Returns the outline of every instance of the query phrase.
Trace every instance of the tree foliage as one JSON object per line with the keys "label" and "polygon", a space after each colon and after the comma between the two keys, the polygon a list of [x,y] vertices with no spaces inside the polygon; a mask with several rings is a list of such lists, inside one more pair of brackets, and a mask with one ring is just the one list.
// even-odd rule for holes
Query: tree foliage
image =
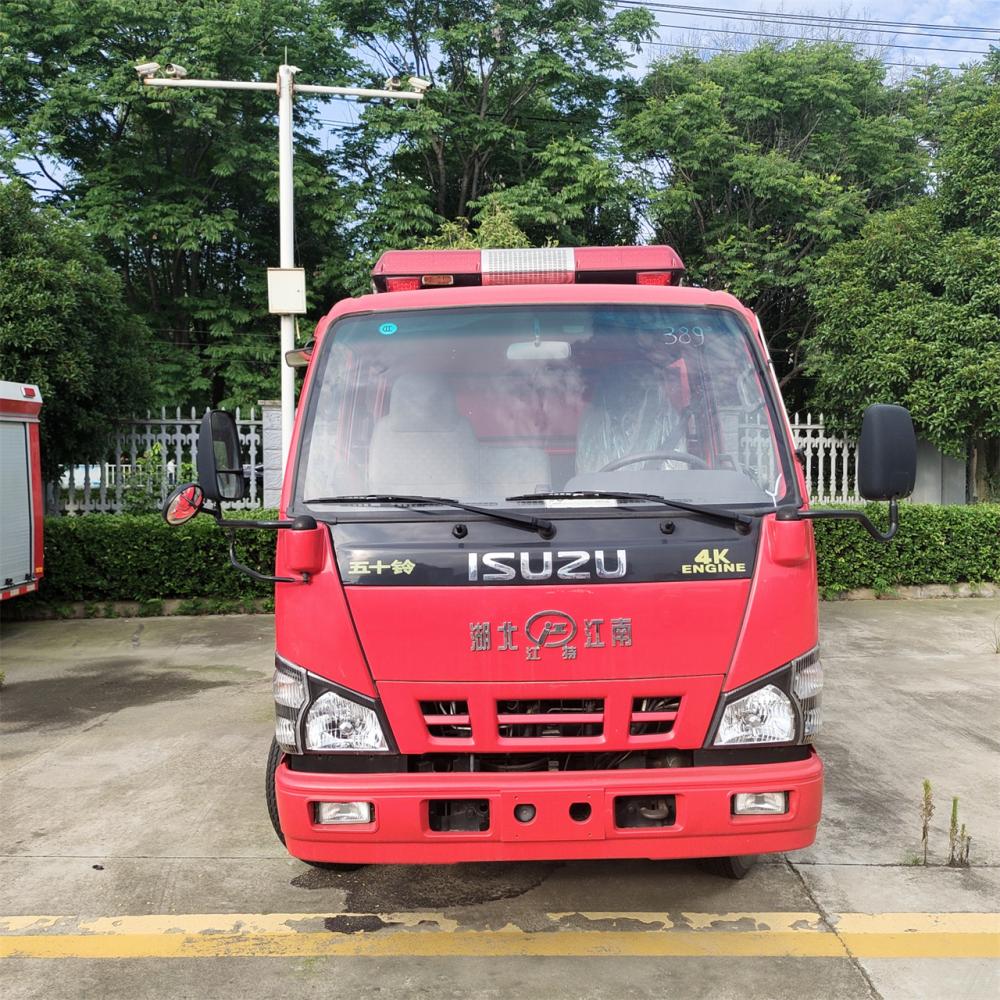
{"label": "tree foliage", "polygon": [[[13,138],[6,162],[25,156],[49,173],[49,184],[73,214],[82,219],[123,281],[128,302],[160,335],[155,377],[166,402],[254,401],[262,386],[276,381],[277,330],[266,308],[265,267],[277,264],[276,99],[266,92],[154,91],[141,85],[132,66],[139,61],[182,62],[191,76],[245,79],[268,78],[285,55],[333,83],[349,69],[334,4],[321,0],[98,0],[5,0],[0,16],[4,87],[0,91],[0,121]],[[315,132],[316,104],[300,99],[296,169],[298,257],[313,274],[311,292],[321,302],[340,291],[323,267],[328,257],[343,251],[337,228],[345,209]]]}
{"label": "tree foliage", "polygon": [[800,342],[815,320],[807,295],[815,261],[830,247],[859,231],[868,212],[920,193],[926,160],[907,112],[907,95],[883,83],[884,67],[877,59],[860,58],[849,44],[797,44],[782,48],[769,45],[703,60],[687,52],[657,65],[626,99],[618,133],[642,180],[654,241],[672,244],[686,261],[691,281],[731,291],[758,311],[773,347],[789,350],[792,376],[801,370]]}
{"label": "tree foliage", "polygon": [[9,183],[0,187],[0,379],[39,384],[44,402],[42,410],[43,466],[50,479],[60,464],[97,460],[115,421],[142,411],[149,399],[151,367],[149,358],[150,336],[146,325],[125,306],[122,281],[94,248],[84,227],[68,220],[54,209],[36,204],[25,184]]}
{"label": "tree foliage", "polygon": [[940,128],[934,192],[913,205],[873,215],[857,239],[831,249],[817,265],[811,300],[820,320],[807,345],[810,369],[816,377],[814,400],[836,413],[857,414],[871,401],[893,401],[909,406],[919,431],[946,452],[963,457],[979,439],[1000,438],[1000,85],[1000,52],[986,66],[948,84],[935,99],[949,110]]}
{"label": "tree foliage", "polygon": [[643,10],[612,11],[602,0],[450,0],[433,5],[417,0],[344,0],[341,6],[346,36],[373,62],[376,78],[414,73],[435,85],[415,111],[387,106],[371,106],[345,142],[340,161],[351,202],[356,206],[356,265],[347,282],[358,289],[366,283],[365,271],[381,247],[417,246],[444,224],[494,211],[498,200],[532,243],[630,242],[636,235],[627,195],[608,157],[607,103],[638,44],[651,34],[652,18]]}

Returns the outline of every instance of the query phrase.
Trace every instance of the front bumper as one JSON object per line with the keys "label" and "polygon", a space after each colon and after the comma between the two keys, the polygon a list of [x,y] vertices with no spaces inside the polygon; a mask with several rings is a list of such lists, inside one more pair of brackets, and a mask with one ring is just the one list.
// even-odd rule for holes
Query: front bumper
{"label": "front bumper", "polygon": [[[274,775],[280,823],[290,854],[303,860],[350,863],[447,863],[477,861],[607,858],[684,858],[729,856],[788,851],[812,844],[821,813],[823,765],[814,751],[807,759],[793,762],[666,769],[513,773],[318,774],[291,771],[283,760]],[[438,799],[489,799],[490,827],[482,832],[438,832],[430,829],[428,801]],[[675,796],[675,822],[665,827],[619,828],[615,821],[614,798],[620,796]],[[374,822],[361,826],[327,826],[314,823],[315,801],[361,800],[375,804]],[[776,816],[732,816],[730,803],[737,792],[787,791],[789,812]],[[527,802],[536,807],[534,821],[525,824],[514,819],[514,807]],[[590,817],[581,823],[570,816],[570,805],[582,802],[590,805]]]}

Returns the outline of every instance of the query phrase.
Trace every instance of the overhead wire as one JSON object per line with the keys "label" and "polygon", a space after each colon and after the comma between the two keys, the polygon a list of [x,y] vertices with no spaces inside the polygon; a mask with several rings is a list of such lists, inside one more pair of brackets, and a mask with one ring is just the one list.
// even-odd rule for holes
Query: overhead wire
{"label": "overhead wire", "polygon": [[[694,51],[711,51],[738,55],[750,50],[743,50],[731,48],[690,43],[677,43],[657,41],[646,43],[648,46],[658,46],[679,48]],[[911,69],[921,69],[933,66],[943,70],[956,71],[962,70],[963,66],[945,65],[934,63],[925,64],[894,62],[882,60],[872,54],[867,58],[875,59],[885,66],[889,67]],[[790,41],[796,41],[793,37]]]}
{"label": "overhead wire", "polygon": [[657,2],[653,0],[612,0],[612,6],[638,7],[676,14],[688,14],[693,16],[724,17],[731,19],[755,19],[769,18],[785,23],[808,23],[848,25],[855,25],[863,29],[870,29],[874,26],[903,29],[914,28],[925,29],[930,32],[937,32],[943,27],[950,30],[976,33],[989,32],[996,34],[1000,31],[1000,26],[962,25],[938,25],[918,22],[849,17],[832,15],[796,14],[777,11],[764,11],[756,12],[738,8],[715,7]]}
{"label": "overhead wire", "polygon": [[830,39],[769,33],[718,27],[719,28],[657,22],[657,27],[687,30],[698,34],[705,33],[731,35],[745,35],[773,39],[798,40],[818,42],[829,41],[842,41],[849,45],[887,49],[906,49],[924,52],[937,52],[961,54],[986,55],[985,49],[966,49],[900,44],[889,42],[860,41],[849,39]]}

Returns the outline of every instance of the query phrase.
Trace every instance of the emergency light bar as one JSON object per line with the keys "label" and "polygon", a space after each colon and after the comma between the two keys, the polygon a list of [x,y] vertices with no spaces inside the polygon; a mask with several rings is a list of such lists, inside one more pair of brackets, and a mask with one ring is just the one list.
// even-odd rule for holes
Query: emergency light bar
{"label": "emergency light bar", "polygon": [[429,287],[546,284],[599,283],[654,285],[678,285],[685,268],[678,254],[670,246],[661,246],[458,250],[401,250],[384,252],[371,272],[374,292],[412,291]]}

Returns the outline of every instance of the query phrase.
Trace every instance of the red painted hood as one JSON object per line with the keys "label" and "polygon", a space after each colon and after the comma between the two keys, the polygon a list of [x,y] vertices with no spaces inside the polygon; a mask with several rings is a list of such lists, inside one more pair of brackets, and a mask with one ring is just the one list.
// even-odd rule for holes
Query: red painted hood
{"label": "red painted hood", "polygon": [[561,681],[725,674],[729,668],[743,620],[750,588],[750,579],[700,580],[696,582],[537,586],[438,587],[358,586],[345,588],[348,603],[370,671],[376,681]]}

